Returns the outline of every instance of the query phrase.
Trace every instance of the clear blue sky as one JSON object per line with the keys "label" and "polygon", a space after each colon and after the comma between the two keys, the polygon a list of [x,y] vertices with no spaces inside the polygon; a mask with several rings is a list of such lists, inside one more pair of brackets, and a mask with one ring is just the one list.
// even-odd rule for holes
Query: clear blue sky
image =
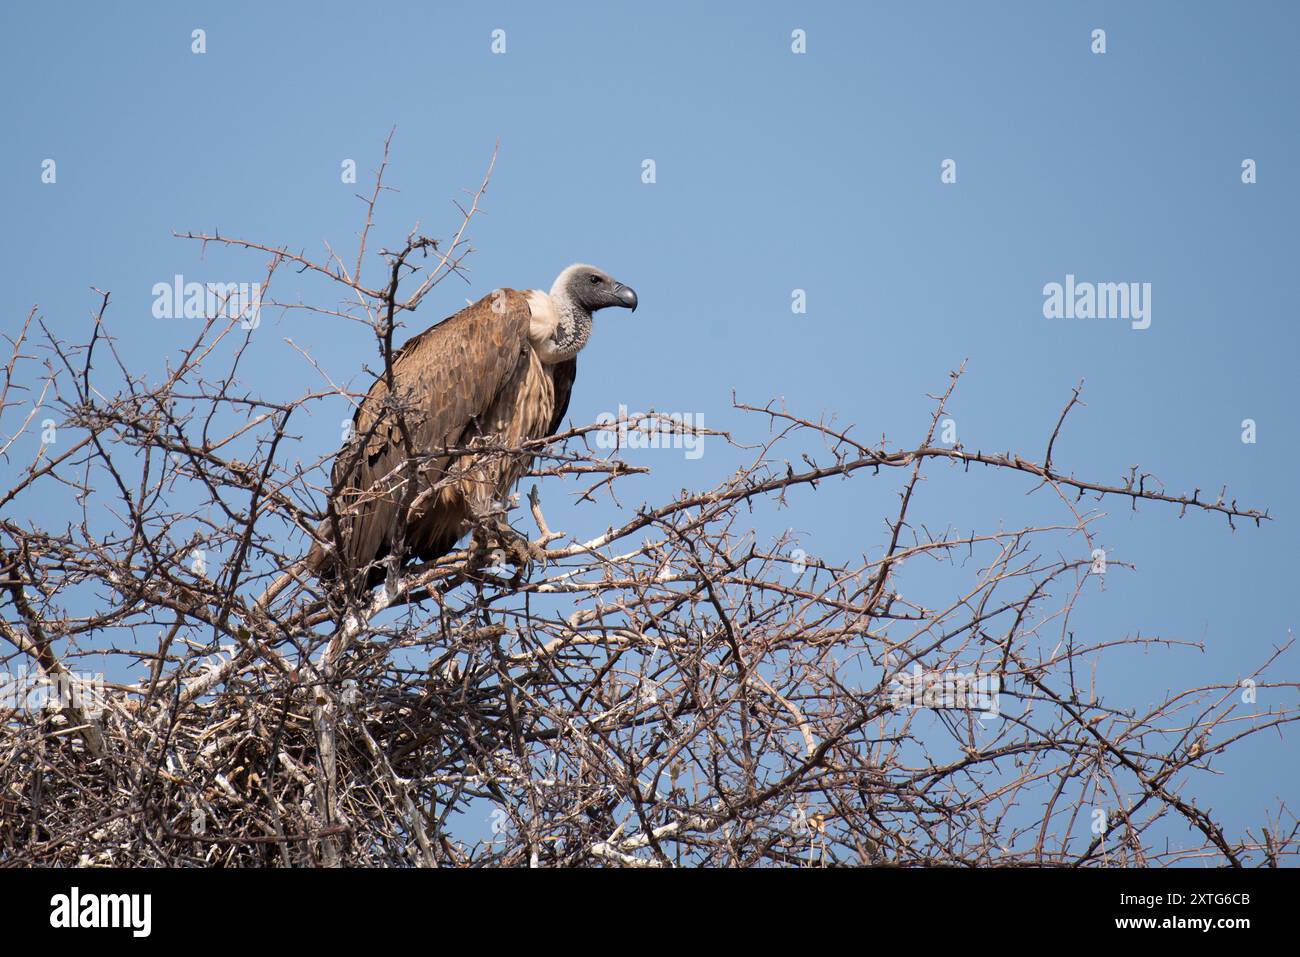
{"label": "clear blue sky", "polygon": [[[1137,564],[1088,594],[1082,625],[1093,639],[1139,634],[1206,642],[1206,650],[1114,659],[1098,676],[1115,701],[1144,705],[1172,689],[1249,674],[1295,625],[1296,412],[1287,398],[1296,383],[1300,8],[1288,3],[702,4],[6,4],[0,11],[0,264],[0,313],[10,331],[36,302],[55,331],[83,337],[98,287],[114,292],[110,324],[134,368],[156,370],[193,330],[151,318],[151,286],[179,272],[196,279],[256,279],[265,259],[208,254],[170,232],[207,229],[307,250],[352,249],[362,210],[338,169],[355,158],[364,188],[390,126],[398,128],[376,244],[395,246],[415,223],[440,236],[457,222],[450,200],[478,182],[495,142],[502,146],[484,217],[474,225],[473,285],[445,284],[420,309],[420,328],[498,286],[546,286],[566,263],[592,261],[639,290],[638,313],[599,318],[570,411],[577,423],[619,406],[703,413],[707,426],[739,427],[729,397],[761,403],[776,395],[810,417],[832,411],[866,437],[917,442],[949,370],[970,359],[952,411],[965,446],[1039,456],[1073,384],[1086,379],[1085,401],[1056,447],[1056,463],[1098,481],[1116,481],[1136,462],[1178,491],[1227,485],[1241,501],[1271,509],[1275,522],[1231,533],[1222,519],[1112,501],[1098,533],[1113,559]],[[243,369],[251,388],[288,398],[320,380],[282,338],[292,336],[341,379],[363,387],[359,359],[374,360],[361,332],[272,310]],[[843,559],[878,546],[895,484],[867,479],[851,489],[797,497],[786,516],[811,554]],[[970,528],[1065,518],[1057,501],[1013,477],[935,474],[920,503],[929,522]],[[1295,743],[1267,736],[1241,746],[1199,794],[1235,831],[1300,789]],[[1065,278],[1152,283],[1152,327],[1043,318],[1043,285]],[[669,452],[642,453],[657,473],[643,494],[718,482],[735,461],[711,450],[695,462]],[[340,414],[304,433],[304,457],[336,447]],[[619,516],[605,508],[579,513],[567,530],[594,535]],[[940,162],[957,161],[957,184],[940,184]],[[790,313],[794,288],[807,290],[807,315]],[[807,54],[790,52],[792,29],[807,30]],[[1242,159],[1257,161],[1258,183],[1241,184]],[[1241,443],[1242,419],[1257,420],[1258,443]],[[192,29],[207,30],[207,54],[191,53]],[[43,159],[57,160],[57,184],[40,182]],[[491,31],[506,30],[507,53],[491,54]],[[1090,52],[1090,32],[1105,29],[1107,53]],[[657,183],[641,183],[644,159],[656,161]],[[293,298],[295,277],[284,276],[278,298]],[[1276,674],[1295,676],[1294,652]]]}

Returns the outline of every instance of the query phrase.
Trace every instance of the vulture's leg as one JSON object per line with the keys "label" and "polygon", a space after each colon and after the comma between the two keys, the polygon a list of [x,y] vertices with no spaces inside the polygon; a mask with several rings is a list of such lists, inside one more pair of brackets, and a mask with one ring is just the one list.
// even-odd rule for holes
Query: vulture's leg
{"label": "vulture's leg", "polygon": [[537,561],[545,565],[546,560],[544,550],[534,545],[528,537],[503,521],[498,530],[502,547],[507,561],[517,569],[513,583],[517,584],[522,578],[524,571]]}
{"label": "vulture's leg", "polygon": [[494,502],[488,508],[471,511],[474,527],[472,537],[473,549],[478,559],[472,562],[476,569],[504,563],[512,565],[516,570],[512,583],[518,584],[527,568],[535,561],[545,562],[545,552],[533,544],[527,536],[513,528],[506,519],[506,510],[502,503]]}

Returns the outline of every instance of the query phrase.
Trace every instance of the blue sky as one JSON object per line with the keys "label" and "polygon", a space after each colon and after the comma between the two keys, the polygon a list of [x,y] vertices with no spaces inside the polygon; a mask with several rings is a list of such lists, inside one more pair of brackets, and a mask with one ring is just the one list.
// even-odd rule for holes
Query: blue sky
{"label": "blue sky", "polygon": [[[133,368],[158,370],[193,330],[151,317],[151,285],[171,278],[257,279],[265,259],[200,250],[171,232],[206,229],[323,254],[323,242],[352,250],[363,212],[353,193],[366,186],[390,127],[397,127],[376,245],[396,245],[413,225],[444,237],[458,222],[451,200],[476,185],[498,140],[501,150],[483,216],[473,225],[472,283],[439,286],[416,316],[419,329],[499,286],[544,287],[570,261],[595,262],[639,291],[639,312],[598,318],[569,415],[579,423],[620,406],[702,413],[706,424],[760,437],[764,428],[731,412],[731,395],[758,405],[777,395],[808,417],[832,413],[863,437],[917,443],[949,371],[970,360],[951,410],[965,447],[1040,455],[1072,387],[1084,379],[1086,408],[1074,412],[1054,456],[1060,465],[1096,481],[1115,482],[1136,462],[1178,491],[1228,489],[1275,516],[1262,530],[1162,507],[1106,502],[1099,534],[1113,560],[1136,564],[1087,596],[1084,622],[1094,638],[1139,634],[1205,642],[1206,650],[1118,660],[1100,675],[1116,700],[1144,704],[1176,688],[1248,675],[1294,627],[1295,426],[1297,157],[1297,7],[1286,3],[664,4],[427,4],[396,9],[360,4],[6,5],[0,13],[0,194],[3,327],[10,332],[37,302],[53,331],[82,337],[96,301],[91,285],[114,292],[109,322]],[[363,388],[368,332],[272,310],[243,369],[248,384],[268,396],[296,396],[320,379],[283,339],[291,336],[341,379]],[[811,554],[841,559],[879,546],[896,485],[872,480],[793,499],[785,518]],[[1057,501],[1014,477],[938,471],[920,501],[929,520],[968,528],[1065,517]],[[1294,745],[1268,735],[1245,743],[1198,786],[1232,829],[1251,823],[1300,787]],[[1152,326],[1043,318],[1043,285],[1065,279],[1152,283]],[[691,461],[669,452],[643,453],[657,474],[637,487],[646,496],[717,483],[736,463],[723,451]],[[338,443],[337,415],[304,432],[303,457],[326,455]],[[607,506],[574,514],[567,530],[595,535],[619,516]],[[278,299],[319,292],[308,279],[282,275]],[[359,186],[340,184],[340,162],[357,160]],[[791,314],[791,290],[806,290],[807,314]],[[791,53],[792,29],[807,31],[807,54]],[[57,160],[57,184],[40,182],[44,159]],[[492,30],[506,30],[507,53],[491,54]],[[939,182],[944,159],[957,161],[957,183]],[[1242,419],[1257,421],[1258,442],[1241,442]],[[193,29],[207,31],[207,53],[191,53]],[[1090,52],[1092,29],[1106,30],[1106,53]],[[1241,183],[1243,159],[1256,160],[1258,182]],[[655,160],[656,183],[642,183],[643,160]],[[1294,652],[1276,674],[1295,676]]]}

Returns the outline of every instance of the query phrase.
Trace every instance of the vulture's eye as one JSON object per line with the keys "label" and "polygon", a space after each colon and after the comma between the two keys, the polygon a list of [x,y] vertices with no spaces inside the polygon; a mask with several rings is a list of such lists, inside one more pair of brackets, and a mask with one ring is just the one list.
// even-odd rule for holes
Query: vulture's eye
{"label": "vulture's eye", "polygon": [[590,279],[591,284],[596,285],[600,284],[601,280],[600,277],[592,275]]}

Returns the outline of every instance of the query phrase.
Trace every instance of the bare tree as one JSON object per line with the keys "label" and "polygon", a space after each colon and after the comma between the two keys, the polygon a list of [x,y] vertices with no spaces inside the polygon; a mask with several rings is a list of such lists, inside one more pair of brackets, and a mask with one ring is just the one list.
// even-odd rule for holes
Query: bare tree
{"label": "bare tree", "polygon": [[[1289,643],[1244,674],[1176,693],[1144,711],[1115,707],[1089,676],[1096,662],[1129,645],[1177,655],[1183,642],[1127,636],[1079,641],[1070,615],[1106,570],[1091,535],[1099,500],[1142,503],[1254,526],[1269,516],[1226,497],[1171,493],[1138,469],[1111,484],[1082,478],[1057,466],[1065,423],[1081,404],[1076,387],[1038,458],[970,451],[935,439],[962,372],[953,372],[914,444],[873,443],[776,403],[736,406],[754,426],[744,439],[652,413],[573,428],[544,446],[512,521],[528,531],[537,561],[513,571],[466,550],[425,565],[392,566],[389,581],[363,600],[314,580],[301,561],[335,507],[327,495],[329,451],[299,441],[298,423],[351,391],[304,349],[322,384],[286,402],[262,398],[240,381],[239,365],[255,334],[225,309],[199,320],[193,342],[158,376],[132,370],[119,354],[103,292],[87,339],[74,345],[50,332],[35,309],[13,337],[0,393],[0,452],[13,474],[0,496],[0,645],[8,671],[45,690],[44,708],[10,695],[0,714],[0,864],[453,865],[626,865],[1031,864],[1052,866],[1294,863],[1298,824],[1288,808],[1237,834],[1196,803],[1196,783],[1230,747],[1297,720],[1295,706],[1255,704],[1251,691],[1287,687],[1267,672]],[[328,248],[324,259],[209,232],[187,237],[267,257],[263,304],[371,327],[385,375],[399,325],[439,283],[462,272],[491,167],[446,241],[408,234],[376,283],[364,277],[388,153],[387,143],[353,259]],[[789,493],[841,482],[888,483],[900,493],[881,552],[844,565],[810,559],[789,536],[763,540],[750,515],[783,506]],[[915,517],[919,482],[936,468],[984,470],[1052,496],[1060,520],[1022,527],[932,531]],[[649,442],[702,437],[734,447],[748,464],[711,486],[632,508],[618,492],[644,469],[598,441],[613,429]],[[576,491],[577,503],[614,502],[622,523],[587,538],[551,528],[541,497]],[[343,296],[343,304],[277,302],[268,295],[285,268],[315,275]],[[939,604],[906,597],[941,565],[962,584]],[[87,692],[79,662],[108,660],[126,679]],[[76,518],[49,520],[49,502]]]}

